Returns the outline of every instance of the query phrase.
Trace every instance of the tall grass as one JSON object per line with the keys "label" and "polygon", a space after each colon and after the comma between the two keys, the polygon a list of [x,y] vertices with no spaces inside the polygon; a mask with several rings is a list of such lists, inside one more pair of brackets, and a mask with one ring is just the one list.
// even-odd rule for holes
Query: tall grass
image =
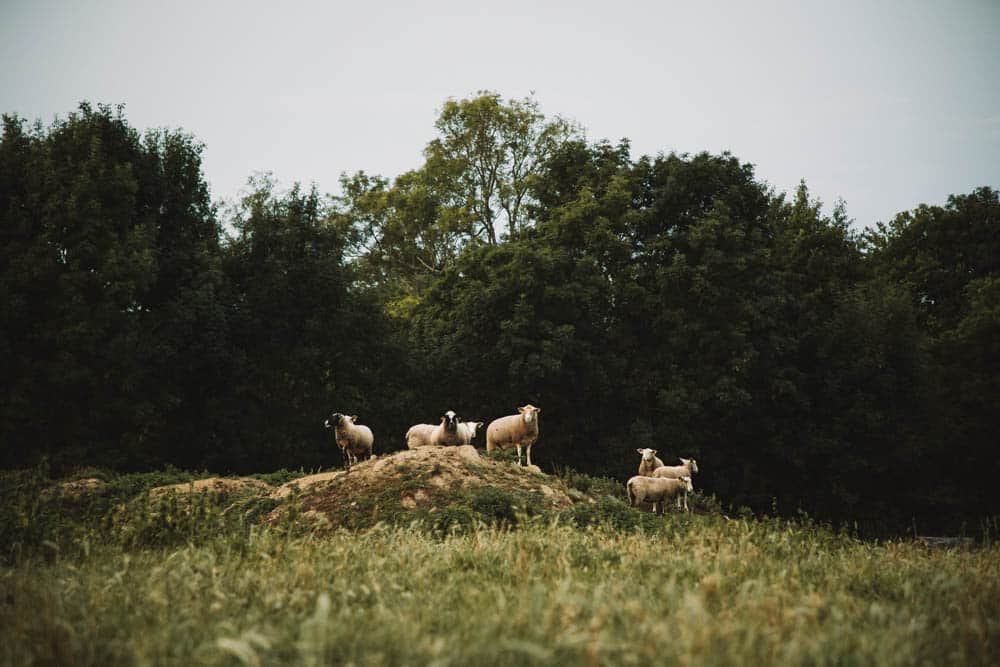
{"label": "tall grass", "polygon": [[420,526],[387,526],[319,535],[253,526],[241,541],[224,534],[170,547],[129,549],[122,543],[103,542],[71,554],[29,558],[0,571],[0,660],[4,664],[116,665],[121,664],[483,665],[920,664],[999,664],[1000,656],[1000,546],[934,551],[908,542],[867,543],[806,523],[724,519],[718,516],[669,515],[622,532],[605,521],[582,529],[567,517],[519,516],[516,529],[477,525],[463,532],[435,532]]}

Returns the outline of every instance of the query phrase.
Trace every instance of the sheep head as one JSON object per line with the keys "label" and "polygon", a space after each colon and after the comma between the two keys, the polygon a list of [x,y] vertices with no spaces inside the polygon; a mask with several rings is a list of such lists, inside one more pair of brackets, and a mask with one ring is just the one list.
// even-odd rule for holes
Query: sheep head
{"label": "sheep head", "polygon": [[684,487],[687,492],[693,492],[693,486],[691,478],[687,476],[683,476],[678,479],[684,483]]}
{"label": "sheep head", "polygon": [[656,455],[658,451],[648,448],[642,449],[636,449],[637,453],[641,454],[642,460],[648,462],[652,462]]}
{"label": "sheep head", "polygon": [[441,417],[441,421],[446,431],[451,432],[456,432],[459,422],[458,416],[453,410],[449,410]]}
{"label": "sheep head", "polygon": [[338,412],[334,412],[324,422],[325,428],[335,428],[340,425],[342,419],[346,419],[346,416]]}
{"label": "sheep head", "polygon": [[682,465],[688,466],[693,474],[699,472],[697,464],[694,459],[687,459],[681,458]]}
{"label": "sheep head", "polygon": [[536,421],[541,410],[533,405],[529,404],[518,408],[518,411],[522,416],[526,424],[530,424]]}

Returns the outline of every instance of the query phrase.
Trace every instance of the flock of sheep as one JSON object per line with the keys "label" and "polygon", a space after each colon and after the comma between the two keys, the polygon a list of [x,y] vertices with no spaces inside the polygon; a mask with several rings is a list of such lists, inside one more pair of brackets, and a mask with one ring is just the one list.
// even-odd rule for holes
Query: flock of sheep
{"label": "flock of sheep", "polygon": [[693,491],[692,476],[699,471],[695,460],[681,458],[682,466],[667,466],[656,456],[657,450],[647,448],[636,450],[641,456],[638,474],[627,481],[627,491],[630,505],[636,507],[645,502],[652,503],[654,513],[662,514],[665,502],[676,498],[679,509],[683,498],[683,510],[690,512],[687,502],[687,494]]}
{"label": "flock of sheep", "polygon": [[[678,505],[688,511],[687,494],[693,490],[692,476],[699,471],[695,460],[681,458],[681,466],[666,466],[656,455],[658,451],[646,448],[636,450],[641,456],[638,474],[627,481],[627,492],[630,506],[637,507],[644,503],[651,503],[654,512],[662,515],[665,502],[676,498]],[[519,408],[517,414],[501,417],[491,422],[486,430],[486,451],[491,453],[496,449],[516,448],[520,466],[522,450],[526,450],[526,465],[532,467],[530,455],[532,446],[538,438],[538,416],[540,409],[529,404]],[[460,421],[456,413],[450,409],[442,416],[439,424],[416,424],[407,431],[404,441],[409,449],[427,446],[446,446],[469,445],[485,423],[478,421]],[[334,430],[335,439],[343,455],[348,469],[363,456],[371,457],[373,453],[374,437],[370,428],[356,423],[357,417],[334,412],[325,422],[325,426]]]}
{"label": "flock of sheep", "polygon": [[[526,449],[527,466],[531,466],[530,449],[538,437],[538,415],[541,409],[529,404],[519,408],[517,414],[499,418],[491,422],[486,431],[487,452],[492,452],[497,448],[503,449],[516,448],[519,466],[521,462],[522,449]],[[425,446],[446,446],[469,445],[479,429],[483,427],[484,423],[475,421],[460,421],[455,412],[450,410],[442,416],[439,424],[416,424],[406,432],[405,441],[408,448],[412,449]],[[340,448],[348,467],[357,462],[360,456],[371,456],[373,452],[374,437],[370,428],[356,423],[357,417],[334,412],[325,422],[325,427],[334,429],[336,442]]]}

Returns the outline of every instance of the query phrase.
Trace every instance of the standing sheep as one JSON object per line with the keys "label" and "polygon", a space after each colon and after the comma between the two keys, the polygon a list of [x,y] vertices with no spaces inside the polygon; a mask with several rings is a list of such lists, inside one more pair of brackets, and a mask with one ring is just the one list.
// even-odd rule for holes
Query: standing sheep
{"label": "standing sheep", "polygon": [[[699,472],[697,464],[694,459],[687,459],[681,458],[682,465],[678,466],[661,466],[654,470],[652,476],[659,478],[670,479],[678,479],[684,477],[693,478],[694,474]],[[687,498],[687,491],[683,495],[683,508],[688,511]],[[678,507],[681,507],[682,496],[678,496],[677,501]]]}
{"label": "standing sheep", "polygon": [[484,422],[478,421],[467,421],[459,423],[459,431],[463,434],[464,444],[469,445],[475,437],[478,430],[484,427]]}
{"label": "standing sheep", "polygon": [[374,439],[372,432],[367,426],[355,424],[357,416],[349,416],[334,412],[324,423],[326,428],[333,428],[335,433],[335,439],[343,454],[346,466],[349,470],[352,464],[357,463],[359,456],[367,453],[368,458],[372,456]]}
{"label": "standing sheep", "polygon": [[409,449],[431,445],[444,446],[469,444],[475,433],[475,427],[469,428],[469,424],[477,425],[477,422],[460,422],[457,415],[454,411],[449,410],[441,418],[441,423],[437,425],[425,424],[418,424],[411,427],[406,434],[406,443]]}
{"label": "standing sheep", "polygon": [[527,465],[531,466],[530,452],[532,446],[538,437],[538,416],[540,409],[529,404],[518,409],[519,414],[502,417],[495,420],[488,425],[486,437],[487,452],[492,453],[495,448],[505,448],[516,447],[518,458],[518,465],[521,465],[521,459],[522,447],[526,448]]}
{"label": "standing sheep", "polygon": [[682,493],[691,492],[693,488],[690,477],[670,478],[663,478],[640,476],[634,476],[627,482],[627,491],[630,506],[637,507],[643,502],[651,502],[655,513],[662,515],[666,502]]}
{"label": "standing sheep", "polygon": [[461,423],[458,418],[457,414],[453,411],[449,409],[441,418],[441,423],[434,428],[430,436],[430,445],[446,446],[467,444],[464,439],[466,434],[463,428],[460,428]]}
{"label": "standing sheep", "polygon": [[653,472],[664,465],[661,459],[656,456],[657,450],[647,448],[635,450],[642,456],[637,475],[642,476],[653,476]]}

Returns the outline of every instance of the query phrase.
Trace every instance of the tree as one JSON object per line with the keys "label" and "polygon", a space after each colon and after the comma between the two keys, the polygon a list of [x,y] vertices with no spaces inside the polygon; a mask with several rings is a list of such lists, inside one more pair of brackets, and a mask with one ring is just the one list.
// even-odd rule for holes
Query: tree
{"label": "tree", "polygon": [[494,246],[500,240],[504,226],[511,238],[519,235],[528,223],[525,213],[529,203],[531,187],[546,160],[560,144],[574,135],[574,127],[561,119],[546,121],[534,99],[510,100],[505,104],[497,93],[483,92],[473,98],[446,102],[435,124],[440,136],[429,144],[425,151],[428,171],[444,200],[453,212],[452,227],[473,238]]}
{"label": "tree", "polygon": [[378,452],[393,447],[384,434],[405,431],[398,414],[408,397],[405,356],[397,349],[381,307],[369,295],[354,289],[353,269],[345,260],[347,237],[341,220],[322,206],[315,187],[305,192],[297,183],[286,193],[277,192],[275,180],[266,174],[250,180],[250,190],[231,215],[237,235],[226,244],[224,268],[232,289],[232,347],[240,362],[232,379],[226,411],[227,431],[225,446],[206,459],[206,465],[219,469],[246,472],[287,467],[332,465],[336,460],[322,422],[332,409],[358,414],[375,430]]}
{"label": "tree", "polygon": [[929,335],[928,373],[935,380],[930,401],[935,416],[927,434],[928,454],[939,463],[950,488],[938,498],[938,512],[969,516],[1000,509],[1000,497],[995,482],[999,457],[996,434],[1000,424],[995,407],[1000,403],[1000,386],[996,380],[1000,357],[996,342],[1000,329],[997,311],[1000,270],[1000,192],[989,187],[980,187],[967,194],[950,196],[944,207],[923,205],[897,215],[889,225],[880,225],[868,238],[872,268],[885,280],[901,287],[909,295],[924,331]]}
{"label": "tree", "polygon": [[[218,389],[220,354],[224,346],[224,312],[218,300],[218,230],[200,169],[200,145],[181,132],[152,131],[144,138],[125,121],[121,107],[81,105],[79,111],[45,129],[38,125],[29,134],[21,121],[5,116],[5,132],[0,151],[0,211],[4,240],[0,270],[3,288],[3,367],[9,369],[0,419],[10,463],[27,463],[41,455],[49,455],[57,468],[93,459],[125,468],[156,464],[174,450],[175,436],[204,432],[203,398]],[[182,442],[200,442],[204,439],[187,437]]]}
{"label": "tree", "polygon": [[461,236],[444,221],[447,214],[433,188],[429,185],[426,170],[422,169],[401,174],[391,185],[386,179],[359,172],[349,177],[341,176],[341,194],[334,199],[336,212],[350,234],[350,247],[359,279],[378,296],[392,315],[406,316],[432,279],[454,260],[461,247]]}

